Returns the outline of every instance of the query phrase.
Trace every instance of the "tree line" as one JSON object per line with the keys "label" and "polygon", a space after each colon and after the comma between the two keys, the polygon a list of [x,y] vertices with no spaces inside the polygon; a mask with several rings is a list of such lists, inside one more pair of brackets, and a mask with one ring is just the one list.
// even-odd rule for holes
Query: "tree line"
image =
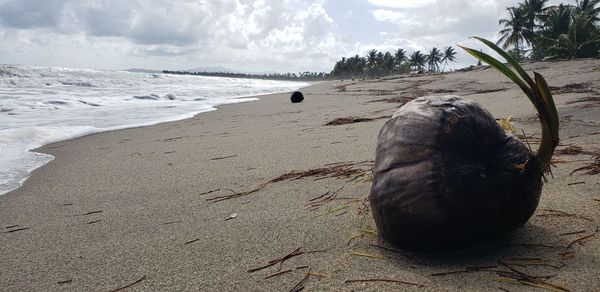
{"label": "tree line", "polygon": [[501,37],[497,44],[506,49],[510,49],[510,53],[518,59],[528,58],[534,60],[568,59],[579,58],[599,58],[600,46],[600,28],[599,24],[600,16],[599,0],[577,0],[575,5],[562,4],[547,6],[548,0],[526,0],[513,7],[507,7],[508,17],[498,21],[502,28],[500,32]]}
{"label": "tree line", "polygon": [[313,72],[285,73],[252,74],[248,73],[219,72],[199,72],[181,71],[177,71],[163,70],[162,73],[168,74],[201,76],[214,77],[240,78],[251,79],[277,80],[296,81],[314,81],[325,80],[329,78],[329,74],[324,72]]}
{"label": "tree line", "polygon": [[445,47],[442,51],[434,46],[429,52],[424,54],[420,51],[415,51],[409,55],[404,49],[397,49],[393,54],[390,52],[382,52],[375,49],[368,51],[365,57],[357,55],[348,58],[344,57],[336,63],[333,70],[329,75],[333,78],[341,78],[345,79],[354,78],[376,78],[392,74],[400,74],[412,72],[430,72],[435,73],[443,71],[448,64],[452,62],[456,62],[456,52],[453,47]]}

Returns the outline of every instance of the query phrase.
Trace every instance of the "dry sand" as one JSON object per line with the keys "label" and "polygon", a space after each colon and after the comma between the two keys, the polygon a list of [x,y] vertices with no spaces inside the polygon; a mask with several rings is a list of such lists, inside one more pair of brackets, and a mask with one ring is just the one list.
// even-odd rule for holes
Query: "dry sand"
{"label": "dry sand", "polygon": [[[457,94],[476,100],[498,117],[512,116],[519,133],[524,129],[533,148],[540,131],[531,106],[520,91],[492,69],[477,69],[467,72],[432,76],[394,77],[371,81],[346,81],[326,82],[304,89],[305,102],[291,105],[288,94],[266,96],[257,102],[224,106],[188,120],[98,134],[45,146],[38,151],[54,155],[57,159],[37,170],[21,188],[0,197],[0,291],[53,290],[109,291],[125,287],[132,290],[174,291],[187,290],[289,291],[311,272],[304,284],[307,290],[531,290],[534,285],[578,291],[600,290],[600,235],[596,234],[600,219],[600,189],[598,176],[570,172],[594,161],[592,155],[557,155],[553,176],[545,186],[538,211],[524,227],[502,241],[479,244],[460,251],[438,254],[419,254],[381,249],[388,246],[373,236],[374,224],[363,203],[370,189],[370,164],[360,162],[373,160],[377,134],[384,122],[402,103],[380,101],[384,99],[402,100],[424,95]],[[600,60],[529,64],[525,68],[543,73],[552,85],[585,84],[560,88],[555,96],[562,121],[560,150],[574,144],[586,151],[598,151],[600,136]],[[351,172],[348,176],[311,176],[263,184],[290,172],[333,167]],[[299,249],[304,253],[257,272],[248,271]],[[335,126],[323,124],[343,117],[372,118],[376,120]],[[443,275],[433,274],[492,265],[489,270]],[[372,282],[347,283],[359,279],[388,279],[418,283]],[[538,277],[538,282],[513,280],[520,273]],[[209,200],[238,193],[239,197],[214,203]],[[281,269],[284,273],[266,279]],[[349,162],[348,167],[333,164]]]}

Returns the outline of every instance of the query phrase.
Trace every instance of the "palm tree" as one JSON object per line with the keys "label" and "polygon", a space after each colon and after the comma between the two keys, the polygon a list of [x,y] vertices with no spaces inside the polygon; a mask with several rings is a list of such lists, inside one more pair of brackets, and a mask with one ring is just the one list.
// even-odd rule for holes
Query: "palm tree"
{"label": "palm tree", "polygon": [[526,14],[524,10],[516,7],[507,7],[507,11],[509,12],[509,18],[499,20],[499,24],[505,28],[500,31],[501,37],[496,44],[500,45],[501,44],[504,49],[507,49],[514,45],[514,51],[520,55],[522,46],[526,41],[524,32],[527,19],[526,18]]}
{"label": "palm tree", "polygon": [[429,69],[430,72],[435,72],[439,71],[439,64],[441,64],[443,56],[444,56],[442,52],[437,48],[433,47],[430,51],[428,55],[427,54],[426,59]]}
{"label": "palm tree", "polygon": [[395,53],[395,64],[398,68],[402,66],[402,62],[403,64],[407,59],[405,50],[404,50],[400,48]]}
{"label": "palm tree", "polygon": [[393,55],[390,52],[386,52],[383,57],[383,62],[382,66],[385,74],[389,74],[393,72],[394,67],[395,63],[395,59]]}
{"label": "palm tree", "polygon": [[580,0],[582,1],[577,0],[577,4],[575,7],[575,12],[580,14],[582,13],[590,15],[592,17],[591,21],[596,22],[600,20],[600,7],[596,7],[599,3],[600,5],[600,0]]}
{"label": "palm tree", "polygon": [[425,54],[424,56],[420,51],[416,51],[411,54],[409,61],[412,67],[419,71],[423,71],[423,67],[425,66],[426,62]]}
{"label": "palm tree", "polygon": [[446,67],[449,62],[456,62],[456,54],[457,54],[453,47],[449,46],[444,48],[443,55],[441,62],[444,63],[444,66],[443,70],[444,72]]}
{"label": "palm tree", "polygon": [[532,45],[533,50],[535,50],[535,34],[537,30],[540,26],[538,24],[540,19],[547,8],[545,6],[548,0],[526,0],[520,4],[518,9],[522,10],[524,14],[525,22],[523,34],[525,40],[528,44]]}

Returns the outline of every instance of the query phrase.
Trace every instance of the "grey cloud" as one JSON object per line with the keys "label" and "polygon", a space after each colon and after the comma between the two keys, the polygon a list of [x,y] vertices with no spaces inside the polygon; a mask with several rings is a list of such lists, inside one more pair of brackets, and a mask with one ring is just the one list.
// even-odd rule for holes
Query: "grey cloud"
{"label": "grey cloud", "polygon": [[6,26],[16,28],[25,28],[50,27],[58,25],[61,19],[61,13],[67,1],[57,0],[53,1],[41,0],[8,0],[0,2],[0,23]]}

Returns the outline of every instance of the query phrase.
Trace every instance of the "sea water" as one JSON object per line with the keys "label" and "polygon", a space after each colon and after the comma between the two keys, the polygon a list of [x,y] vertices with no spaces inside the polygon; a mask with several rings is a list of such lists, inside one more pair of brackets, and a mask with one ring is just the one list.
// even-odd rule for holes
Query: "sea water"
{"label": "sea water", "polygon": [[20,186],[33,170],[47,163],[53,159],[51,155],[33,152],[31,150],[50,143],[74,138],[89,134],[125,128],[149,125],[188,118],[200,113],[214,110],[215,106],[257,100],[256,95],[293,91],[309,84],[296,82],[160,74],[160,73],[135,73],[123,71],[101,71],[97,70],[22,66],[0,65],[0,195]]}

